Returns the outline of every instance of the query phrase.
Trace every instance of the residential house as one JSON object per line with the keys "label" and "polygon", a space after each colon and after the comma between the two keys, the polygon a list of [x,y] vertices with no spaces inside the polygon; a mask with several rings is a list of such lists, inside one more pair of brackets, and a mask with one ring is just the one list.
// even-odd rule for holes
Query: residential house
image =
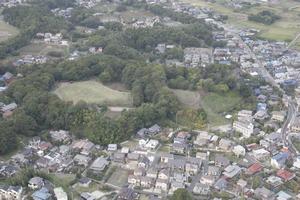
{"label": "residential house", "polygon": [[293,166],[298,169],[300,169],[300,156],[297,156],[294,161]]}
{"label": "residential house", "polygon": [[150,160],[145,156],[141,156],[138,161],[138,167],[147,168],[148,168],[149,164],[150,164]]}
{"label": "residential house", "polygon": [[139,187],[141,183],[141,177],[139,176],[129,175],[128,178],[128,183],[133,185]]}
{"label": "residential house", "polygon": [[119,193],[117,199],[118,200],[132,200],[136,199],[137,195],[138,196],[136,192],[132,189],[130,188],[122,188]]}
{"label": "residential house", "polygon": [[253,175],[259,172],[263,169],[263,166],[259,163],[256,163],[252,164],[248,169],[247,167],[246,174],[251,175]]}
{"label": "residential house", "polygon": [[243,146],[239,145],[235,146],[234,145],[233,152],[234,154],[239,157],[240,156],[245,156],[246,152],[245,148]]}
{"label": "residential house", "polygon": [[196,175],[198,173],[199,169],[199,165],[191,163],[186,163],[185,168],[186,173],[190,174],[191,175]]}
{"label": "residential house", "polygon": [[227,167],[230,163],[229,159],[223,156],[224,155],[217,154],[215,157],[215,165],[219,167]]}
{"label": "residential house", "polygon": [[230,140],[222,138],[219,142],[219,148],[223,150],[226,150],[227,151],[231,149],[233,145],[233,142]]}
{"label": "residential house", "polygon": [[167,163],[172,160],[174,160],[174,155],[172,154],[165,153],[161,155],[161,157],[160,161],[163,163]]}
{"label": "residential house", "polygon": [[156,179],[158,175],[158,170],[155,168],[150,168],[147,172],[146,176],[151,178]]}
{"label": "residential house", "polygon": [[286,116],[286,111],[273,111],[272,114],[272,118],[271,119],[281,122],[283,122]]}
{"label": "residential house", "polygon": [[56,142],[60,142],[65,143],[69,142],[71,139],[69,132],[64,130],[60,130],[58,131],[50,131],[50,134],[52,141]]}
{"label": "residential house", "polygon": [[287,170],[283,169],[279,169],[276,173],[277,176],[279,177],[285,182],[292,180],[294,178],[295,178],[296,175],[293,173]]}
{"label": "residential house", "polygon": [[200,131],[202,132],[199,132],[195,141],[194,140],[194,144],[197,146],[201,146],[199,147],[207,145],[210,140],[212,136],[212,134],[211,136],[208,132],[204,131]]}
{"label": "residential house", "polygon": [[30,179],[28,183],[28,187],[33,190],[39,189],[43,187],[44,185],[44,179],[40,177],[34,177]]}
{"label": "residential house", "polygon": [[146,172],[147,171],[143,168],[136,168],[134,171],[134,176],[145,176]]}
{"label": "residential house", "polygon": [[87,167],[89,163],[90,159],[90,157],[84,155],[78,154],[74,157],[74,162],[79,165]]}
{"label": "residential house", "polygon": [[254,126],[251,121],[245,120],[243,121],[234,121],[233,125],[233,129],[238,132],[242,133],[245,138],[248,138],[253,134],[254,130]]}
{"label": "residential house", "polygon": [[20,186],[9,186],[6,191],[5,198],[6,199],[21,200],[22,195],[23,191],[23,188]]}
{"label": "residential house", "polygon": [[238,112],[237,116],[238,120],[242,121],[245,120],[251,120],[252,118],[252,111],[250,110],[242,110]]}
{"label": "residential house", "polygon": [[254,116],[254,119],[262,121],[267,119],[268,117],[269,119],[269,116],[266,110],[260,110],[256,112]]}
{"label": "residential house", "polygon": [[156,189],[159,189],[163,191],[167,191],[169,188],[169,183],[167,179],[159,179],[159,177],[156,181],[155,186]]}
{"label": "residential house", "polygon": [[150,187],[154,186],[154,179],[149,177],[143,176],[141,178],[141,187],[146,188],[152,188]]}
{"label": "residential house", "polygon": [[297,117],[294,121],[294,122],[291,127],[291,131],[296,132],[300,132],[300,117]]}
{"label": "residential house", "polygon": [[127,156],[127,160],[130,161],[138,161],[139,157],[140,157],[140,155],[136,153],[128,153]]}
{"label": "residential house", "polygon": [[228,178],[232,178],[240,174],[241,170],[241,168],[239,166],[235,165],[230,165],[224,169],[223,175]]}
{"label": "residential house", "polygon": [[275,193],[271,191],[264,187],[258,187],[260,188],[256,188],[254,191],[254,196],[259,199],[266,200],[275,200]]}
{"label": "residential house", "polygon": [[283,184],[282,180],[280,180],[282,179],[276,176],[272,175],[268,177],[266,181],[266,183],[267,183],[274,188],[276,188]]}
{"label": "residential house", "polygon": [[108,166],[109,162],[106,158],[101,157],[97,157],[99,158],[96,158],[93,162],[90,167],[90,171],[91,170],[95,173],[99,173],[101,172]]}
{"label": "residential house", "polygon": [[262,148],[260,149],[256,149],[252,151],[253,156],[258,160],[264,160],[270,157],[270,152]]}
{"label": "residential house", "polygon": [[140,129],[137,133],[137,136],[141,138],[145,138],[148,134],[149,133],[148,129],[144,128]]}
{"label": "residential house", "polygon": [[42,187],[42,188],[34,192],[31,196],[33,199],[34,200],[50,200],[52,196],[52,195],[49,190],[45,187]]}
{"label": "residential house", "polygon": [[83,177],[78,180],[78,185],[82,187],[89,187],[89,186],[92,182],[92,180],[91,179],[86,177]]}
{"label": "residential house", "polygon": [[185,184],[181,182],[178,182],[173,180],[172,182],[171,180],[171,184],[170,188],[171,192],[174,192],[178,189],[184,189],[185,188]]}
{"label": "residential house", "polygon": [[207,185],[199,183],[196,183],[193,189],[193,193],[199,195],[208,195],[210,191],[210,187]]}
{"label": "residential house", "polygon": [[119,152],[115,152],[113,155],[113,161],[116,162],[121,163],[125,163],[125,159],[126,155],[123,153]]}
{"label": "residential house", "polygon": [[237,185],[240,189],[244,189],[247,185],[247,181],[243,180],[244,179],[240,179],[237,181]]}
{"label": "residential house", "polygon": [[228,182],[224,177],[219,178],[216,182],[215,181],[214,188],[218,190],[223,190],[227,188]]}
{"label": "residential house", "polygon": [[17,107],[17,104],[15,103],[12,103],[5,105],[1,107],[2,114],[3,113],[10,112],[14,111]]}
{"label": "residential house", "polygon": [[276,199],[279,200],[292,200],[293,198],[291,195],[283,191],[281,191],[276,194]]}
{"label": "residential house", "polygon": [[59,188],[54,188],[54,195],[56,199],[57,200],[68,200],[68,196],[66,192],[64,191],[62,187],[57,187]]}
{"label": "residential house", "polygon": [[167,180],[169,179],[169,175],[170,173],[168,169],[162,169],[158,174],[158,179]]}
{"label": "residential house", "polygon": [[173,143],[172,146],[172,150],[174,153],[183,154],[186,152],[187,145],[184,143]]}
{"label": "residential house", "polygon": [[206,160],[208,158],[208,154],[203,152],[197,152],[196,154],[196,158],[203,160]]}
{"label": "residential house", "polygon": [[91,193],[87,192],[84,192],[80,194],[80,200],[96,200],[96,199]]}
{"label": "residential house", "polygon": [[79,150],[81,154],[88,156],[92,150],[95,146],[93,143],[86,139],[84,141],[83,139],[81,140],[74,141],[72,145],[72,149],[77,150]]}
{"label": "residential house", "polygon": [[145,148],[151,150],[153,150],[157,148],[159,144],[159,141],[157,140],[152,139],[150,140],[145,144]]}
{"label": "residential house", "polygon": [[107,150],[110,151],[117,151],[117,144],[109,144]]}
{"label": "residential house", "polygon": [[221,171],[219,167],[213,166],[208,166],[206,173],[204,173],[205,175],[212,176],[216,176],[217,177],[221,175]]}
{"label": "residential house", "polygon": [[148,129],[149,134],[148,132],[148,134],[151,136],[152,136],[159,133],[161,131],[161,127],[158,125],[156,124],[154,125],[149,128]]}
{"label": "residential house", "polygon": [[121,153],[126,154],[128,154],[130,150],[130,148],[128,147],[122,147],[121,149]]}
{"label": "residential house", "polygon": [[271,166],[275,168],[279,169],[283,167],[284,167],[286,162],[289,157],[289,154],[286,152],[281,152],[271,158]]}
{"label": "residential house", "polygon": [[210,175],[203,175],[202,177],[201,175],[200,182],[200,183],[205,184],[210,186],[214,186],[213,185],[218,177]]}

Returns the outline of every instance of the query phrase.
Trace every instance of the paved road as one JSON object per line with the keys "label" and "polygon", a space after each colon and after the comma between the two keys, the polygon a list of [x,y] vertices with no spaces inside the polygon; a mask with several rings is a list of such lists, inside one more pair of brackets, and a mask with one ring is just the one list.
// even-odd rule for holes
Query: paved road
{"label": "paved road", "polygon": [[289,47],[293,46],[293,44],[297,41],[300,36],[300,32],[289,44],[287,48],[291,48]]}
{"label": "paved road", "polygon": [[289,99],[288,112],[286,120],[283,125],[281,131],[282,140],[283,140],[285,146],[289,148],[293,155],[297,155],[298,153],[297,149],[296,149],[292,143],[292,142],[289,138],[288,132],[289,134],[289,128],[293,123],[295,120],[297,116],[297,112],[298,108],[296,103],[293,100]]}

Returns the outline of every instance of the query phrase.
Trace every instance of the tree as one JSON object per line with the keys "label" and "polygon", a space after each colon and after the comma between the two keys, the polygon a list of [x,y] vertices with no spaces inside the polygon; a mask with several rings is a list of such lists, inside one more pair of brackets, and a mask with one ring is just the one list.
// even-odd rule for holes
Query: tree
{"label": "tree", "polygon": [[185,189],[177,189],[174,193],[172,197],[171,196],[171,200],[193,200],[193,198],[191,194]]}
{"label": "tree", "polygon": [[11,151],[17,147],[17,137],[13,129],[12,123],[11,123],[7,121],[1,121],[0,124],[0,155],[3,155]]}
{"label": "tree", "polygon": [[25,114],[25,112],[21,110],[14,112],[13,120],[13,129],[16,133],[27,136],[33,136],[36,134],[37,128],[38,127],[36,121],[30,116]]}

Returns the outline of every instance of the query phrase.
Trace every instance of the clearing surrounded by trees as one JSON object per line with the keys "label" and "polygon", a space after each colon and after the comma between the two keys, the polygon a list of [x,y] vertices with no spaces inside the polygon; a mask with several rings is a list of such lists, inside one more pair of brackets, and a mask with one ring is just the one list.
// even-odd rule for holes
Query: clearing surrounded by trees
{"label": "clearing surrounded by trees", "polygon": [[83,101],[87,103],[105,104],[112,106],[132,106],[132,98],[130,92],[121,92],[110,88],[103,85],[99,82],[95,81],[80,81],[82,82],[66,83],[60,83],[58,87],[54,92],[58,97],[66,101],[71,101],[74,103],[78,103],[79,101]]}

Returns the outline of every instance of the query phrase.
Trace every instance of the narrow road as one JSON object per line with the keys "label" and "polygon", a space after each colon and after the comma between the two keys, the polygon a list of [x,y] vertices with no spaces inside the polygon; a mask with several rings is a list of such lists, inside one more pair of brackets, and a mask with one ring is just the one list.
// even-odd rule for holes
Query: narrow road
{"label": "narrow road", "polygon": [[294,43],[299,39],[300,35],[300,32],[289,44],[287,47],[288,49],[293,46]]}

